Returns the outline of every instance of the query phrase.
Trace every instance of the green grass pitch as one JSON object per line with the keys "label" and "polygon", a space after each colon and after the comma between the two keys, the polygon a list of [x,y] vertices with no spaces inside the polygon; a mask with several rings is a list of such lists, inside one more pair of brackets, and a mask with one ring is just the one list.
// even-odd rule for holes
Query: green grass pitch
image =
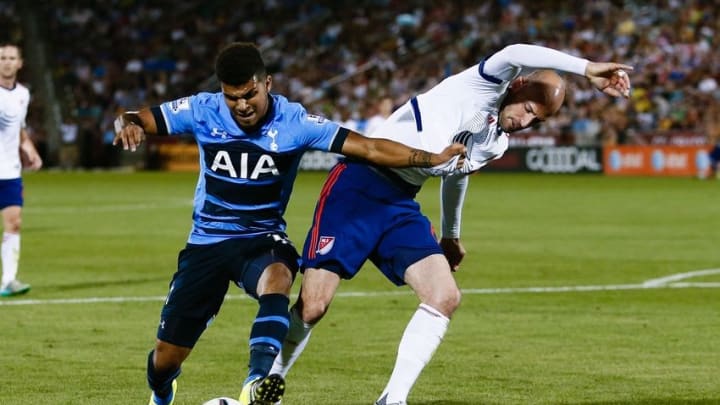
{"label": "green grass pitch", "polygon": [[[449,404],[720,404],[720,182],[684,179],[480,173],[472,178],[463,216],[463,241],[469,254],[456,276],[465,294],[444,341],[412,391],[409,401],[412,405]],[[0,404],[146,404],[149,393],[145,380],[146,354],[152,346],[162,300],[190,226],[192,196],[196,180],[194,173],[43,173],[25,174],[25,200],[20,278],[34,286],[24,297],[0,300]],[[289,376],[285,404],[372,404],[391,373],[398,341],[418,302],[407,288],[395,288],[368,265],[355,280],[343,283],[327,317],[316,329],[306,351]],[[232,286],[231,294],[213,325],[206,331],[183,368],[176,405],[199,404],[215,396],[238,396],[247,365],[247,338],[257,305]],[[291,237],[297,245],[302,244],[325,173],[300,173],[286,217]],[[425,214],[438,224],[438,180],[431,180],[419,196]]]}

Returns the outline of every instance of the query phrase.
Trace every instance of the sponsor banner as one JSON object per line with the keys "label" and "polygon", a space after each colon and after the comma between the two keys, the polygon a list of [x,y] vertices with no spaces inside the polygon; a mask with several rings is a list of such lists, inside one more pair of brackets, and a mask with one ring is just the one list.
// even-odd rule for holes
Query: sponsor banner
{"label": "sponsor banner", "polygon": [[[686,130],[668,130],[666,131],[640,132],[635,134],[628,140],[629,144],[646,145],[698,146],[705,146],[708,142],[706,133]],[[568,143],[568,139],[540,132],[533,130],[527,129],[522,131],[513,133],[509,136],[509,147],[532,147],[555,146],[573,146],[572,142]]]}
{"label": "sponsor banner", "polygon": [[509,147],[532,147],[553,146],[557,145],[557,138],[556,136],[544,134],[532,131],[524,131],[513,133],[509,138]]}
{"label": "sponsor banner", "polygon": [[705,146],[707,143],[707,138],[705,134],[701,133],[685,131],[670,131],[666,132],[641,133],[635,136],[648,145],[661,145],[684,146]]}
{"label": "sponsor banner", "polygon": [[[664,146],[622,146],[601,148],[566,146],[509,148],[502,157],[480,170],[494,172],[525,171],[547,173],[586,173],[603,172],[610,175],[705,176],[709,173],[710,163],[708,153],[710,147],[690,146],[686,147]],[[148,168],[153,168],[172,171],[199,171],[199,156],[196,143],[172,142],[159,142],[148,144]],[[337,161],[339,155],[320,151],[309,151],[303,155],[299,169],[306,170],[328,171]]]}
{"label": "sponsor banner", "polygon": [[547,173],[602,173],[602,149],[593,147],[561,146],[547,146],[549,147],[509,148],[500,159],[489,163],[487,167],[480,170],[493,171],[525,171]]}
{"label": "sponsor banner", "polygon": [[663,176],[691,176],[704,177],[709,173],[710,167],[709,151],[710,147],[706,146],[664,146],[617,146],[604,148],[604,173],[608,175],[640,175]]}

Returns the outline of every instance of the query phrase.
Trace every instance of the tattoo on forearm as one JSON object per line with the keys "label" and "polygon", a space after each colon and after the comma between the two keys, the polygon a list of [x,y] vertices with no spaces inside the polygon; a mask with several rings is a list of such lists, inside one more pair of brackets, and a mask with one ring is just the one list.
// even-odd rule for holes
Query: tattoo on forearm
{"label": "tattoo on forearm", "polygon": [[411,166],[430,167],[432,166],[431,161],[431,154],[425,151],[413,149],[411,155],[409,159],[409,163]]}

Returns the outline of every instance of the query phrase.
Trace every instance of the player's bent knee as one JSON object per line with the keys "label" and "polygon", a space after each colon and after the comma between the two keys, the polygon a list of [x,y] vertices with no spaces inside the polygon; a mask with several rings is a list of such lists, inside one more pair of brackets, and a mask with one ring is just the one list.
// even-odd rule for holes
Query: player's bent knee
{"label": "player's bent knee", "polygon": [[452,297],[449,301],[449,305],[453,306],[451,307],[453,312],[459,307],[462,300],[462,295],[461,291],[457,288],[455,288]]}
{"label": "player's bent knee", "polygon": [[290,270],[285,266],[281,264],[274,264],[266,268],[260,278],[257,289],[258,295],[261,295],[275,293],[289,295],[293,280],[293,276]]}
{"label": "player's bent knee", "polygon": [[164,341],[158,340],[155,346],[153,363],[154,362],[156,369],[172,369],[180,367],[182,363],[189,354],[192,349],[187,347],[178,346]]}
{"label": "player's bent knee", "polygon": [[20,217],[15,217],[17,218],[10,218],[7,222],[5,226],[4,225],[5,232],[11,233],[15,233],[15,234],[19,233],[21,229],[22,221]]}
{"label": "player's bent knee", "polygon": [[318,300],[310,301],[304,300],[301,315],[304,322],[310,324],[315,324],[321,320],[326,313],[329,308],[329,304],[324,301]]}
{"label": "player's bent knee", "polygon": [[436,309],[448,318],[450,318],[460,305],[462,293],[458,288],[453,288],[437,292],[426,300],[423,300],[423,303]]}

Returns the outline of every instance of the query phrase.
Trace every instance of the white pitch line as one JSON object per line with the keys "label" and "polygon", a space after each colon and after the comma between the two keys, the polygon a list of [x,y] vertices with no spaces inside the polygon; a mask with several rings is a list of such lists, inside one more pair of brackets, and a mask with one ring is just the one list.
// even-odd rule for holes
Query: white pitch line
{"label": "white pitch line", "polygon": [[684,282],[680,283],[676,283],[668,284],[667,287],[672,288],[720,288],[720,282],[697,282],[693,283],[689,282]]}
{"label": "white pitch line", "polygon": [[[638,284],[603,285],[569,286],[543,287],[497,288],[471,289],[462,289],[463,294],[474,295],[483,294],[487,295],[496,294],[531,293],[585,292],[602,291],[621,291],[625,290],[699,288],[720,288],[720,283],[686,283],[674,283],[646,285],[646,283]],[[43,305],[78,304],[132,302],[141,302],[164,301],[166,296],[147,296],[145,297],[97,297],[35,300],[37,299],[13,299],[0,302],[0,306]],[[403,288],[403,290],[379,292],[340,292],[335,295],[338,297],[373,297],[413,295],[412,291]],[[239,300],[252,299],[248,296],[243,294],[239,295],[234,295],[227,294],[225,300]]]}
{"label": "white pitch line", "polygon": [[642,284],[648,287],[654,287],[664,285],[673,282],[689,278],[698,277],[709,275],[720,274],[720,268],[715,268],[713,269],[707,269],[688,272],[675,274],[668,276],[660,278],[648,280]]}

